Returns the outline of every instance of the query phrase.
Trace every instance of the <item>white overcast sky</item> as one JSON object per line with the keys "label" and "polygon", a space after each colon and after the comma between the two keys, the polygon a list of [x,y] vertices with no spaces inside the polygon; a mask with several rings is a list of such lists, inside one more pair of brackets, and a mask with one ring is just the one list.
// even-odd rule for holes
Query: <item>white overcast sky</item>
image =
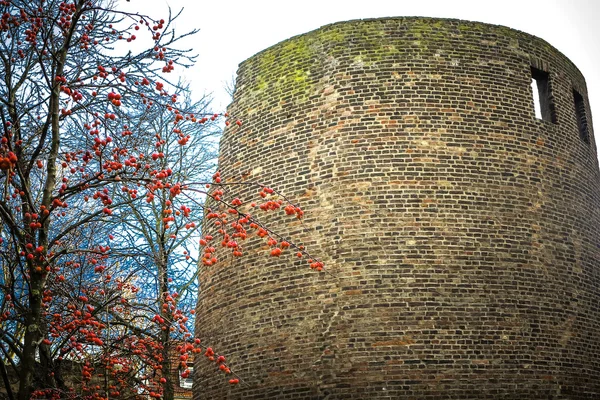
{"label": "white overcast sky", "polygon": [[[159,17],[167,11],[167,4],[174,10],[185,9],[182,15],[177,21],[176,30],[179,34],[197,27],[201,31],[185,44],[199,54],[197,65],[184,73],[195,93],[212,93],[215,110],[224,110],[230,100],[223,86],[233,78],[239,63],[254,54],[289,37],[310,31],[326,24],[353,19],[399,16],[423,16],[464,19],[502,25],[529,33],[546,40],[574,62],[586,78],[592,115],[596,118],[596,127],[600,126],[600,23],[600,0],[510,0],[498,1],[480,0],[476,1],[444,0],[348,0],[344,1],[332,0],[230,0],[208,2],[200,0],[131,0],[127,3],[119,1],[124,7]],[[595,137],[600,140],[600,128],[596,128]]]}

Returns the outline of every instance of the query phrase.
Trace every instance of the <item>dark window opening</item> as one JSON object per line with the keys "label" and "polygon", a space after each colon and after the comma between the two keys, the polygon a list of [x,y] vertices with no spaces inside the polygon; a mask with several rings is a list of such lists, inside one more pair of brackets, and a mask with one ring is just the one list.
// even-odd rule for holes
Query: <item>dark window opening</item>
{"label": "dark window opening", "polygon": [[547,72],[531,67],[532,79],[532,88],[534,99],[534,106],[536,118],[549,122],[556,123],[556,115],[554,107],[553,98],[550,84],[549,75]]}
{"label": "dark window opening", "polygon": [[585,103],[583,98],[581,94],[574,90],[573,90],[575,110],[576,114],[577,123],[580,137],[585,143],[590,144],[590,140],[589,135],[588,126],[585,108]]}

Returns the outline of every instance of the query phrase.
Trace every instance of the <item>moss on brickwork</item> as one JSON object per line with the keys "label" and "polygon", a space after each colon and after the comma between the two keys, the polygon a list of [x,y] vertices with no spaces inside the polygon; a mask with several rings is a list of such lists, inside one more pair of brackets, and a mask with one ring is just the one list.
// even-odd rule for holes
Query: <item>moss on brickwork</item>
{"label": "moss on brickwork", "polygon": [[[238,260],[219,248],[220,265],[202,268],[196,334],[225,356],[245,384],[232,386],[216,376],[214,366],[198,360],[195,399],[549,399],[600,399],[600,273],[600,175],[590,119],[589,143],[579,137],[572,89],[582,93],[589,111],[584,77],[566,57],[541,39],[509,28],[465,21],[413,17],[340,22],[284,41],[241,63],[230,115],[245,124],[228,126],[221,140],[219,163],[223,181],[261,182],[276,188],[305,209],[305,220],[278,220],[275,213],[257,216],[323,259],[329,274],[317,274],[294,256],[271,257],[263,241],[254,238],[244,245],[244,257]],[[531,88],[532,66],[548,73],[556,121],[550,122],[535,118]],[[255,185],[235,185],[227,195],[250,201],[256,194]]]}
{"label": "moss on brickwork", "polygon": [[310,74],[310,61],[313,57],[309,39],[305,38],[299,38],[296,40],[287,42],[280,48],[267,50],[262,57],[258,58],[255,64],[256,86],[252,88],[257,96],[262,96],[264,92],[269,92],[269,97],[276,97],[281,98],[289,96],[296,98],[305,98],[309,94],[310,86],[306,81]]}

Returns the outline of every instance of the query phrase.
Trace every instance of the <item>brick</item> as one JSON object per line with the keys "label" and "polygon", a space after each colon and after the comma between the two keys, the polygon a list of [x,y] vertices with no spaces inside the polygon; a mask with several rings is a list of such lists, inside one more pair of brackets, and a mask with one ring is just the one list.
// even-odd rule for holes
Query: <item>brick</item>
{"label": "brick", "polygon": [[[456,20],[421,18],[387,18],[336,23],[286,40],[257,54],[240,64],[230,115],[245,124],[227,127],[221,141],[219,164],[224,181],[259,181],[277,189],[304,207],[303,224],[270,218],[264,219],[323,259],[331,274],[318,274],[293,257],[268,257],[261,241],[250,239],[240,260],[222,255],[219,265],[200,268],[201,291],[197,311],[196,334],[224,355],[245,384],[233,386],[202,358],[195,363],[195,399],[599,399],[600,395],[600,178],[591,118],[588,111],[589,144],[580,138],[572,90],[581,94],[589,111],[585,79],[567,58],[543,40],[506,27]],[[556,123],[535,118],[531,87],[532,67],[549,73]],[[251,193],[236,185],[236,197],[249,198]]]}

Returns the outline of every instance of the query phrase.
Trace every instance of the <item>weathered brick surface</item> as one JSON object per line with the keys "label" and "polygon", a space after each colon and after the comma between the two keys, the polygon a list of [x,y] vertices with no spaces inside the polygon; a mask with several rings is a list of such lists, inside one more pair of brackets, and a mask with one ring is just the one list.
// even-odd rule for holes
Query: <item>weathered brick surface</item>
{"label": "weathered brick surface", "polygon": [[[234,100],[228,111],[245,125],[227,129],[221,142],[220,168],[226,180],[260,181],[278,188],[302,205],[307,215],[303,224],[292,223],[279,227],[323,258],[330,274],[317,274],[292,257],[271,258],[260,241],[250,241],[241,260],[228,258],[217,266],[202,269],[196,333],[210,341],[247,383],[232,387],[201,359],[196,366],[196,399],[240,398],[249,399],[599,399],[600,390],[600,179],[584,78],[569,60],[542,39],[503,27],[463,21],[420,18],[393,18],[336,23],[282,42],[241,63]],[[557,123],[535,119],[531,85],[531,66],[549,73]],[[581,141],[576,123],[573,88],[584,96],[592,144]]]}

